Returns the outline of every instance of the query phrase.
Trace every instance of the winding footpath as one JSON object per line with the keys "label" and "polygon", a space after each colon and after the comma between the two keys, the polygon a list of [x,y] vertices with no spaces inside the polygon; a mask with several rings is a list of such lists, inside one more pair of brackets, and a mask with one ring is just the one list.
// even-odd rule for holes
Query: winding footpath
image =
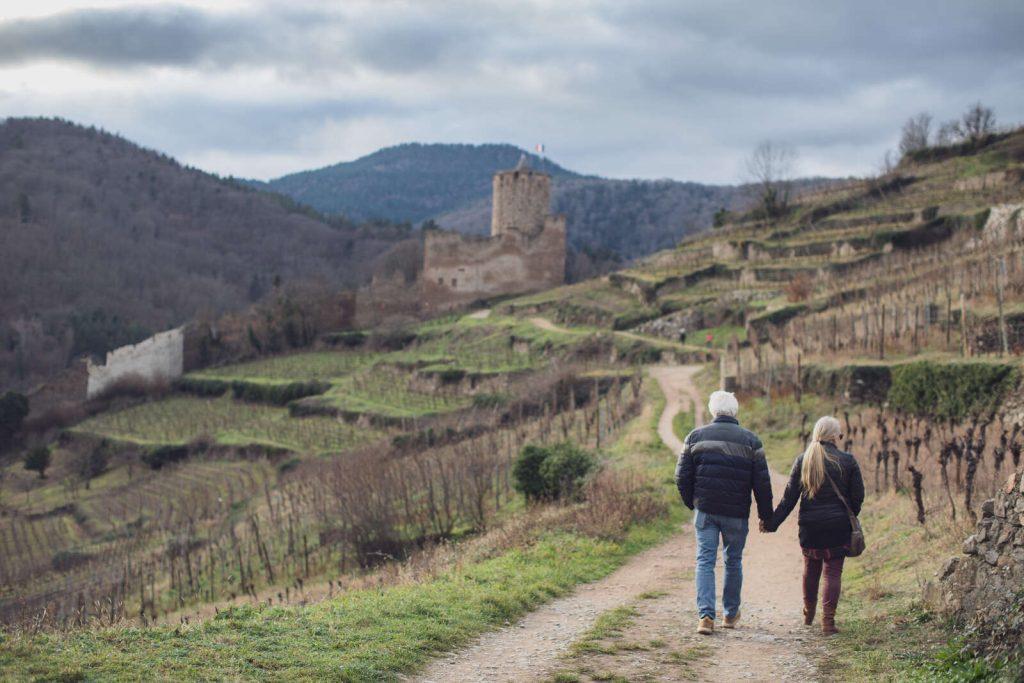
{"label": "winding footpath", "polygon": [[[608,577],[579,587],[573,594],[546,604],[514,624],[483,636],[466,649],[438,658],[414,680],[429,683],[453,681],[548,681],[558,672],[582,669],[629,680],[771,681],[820,681],[814,660],[825,648],[817,626],[810,630],[802,625],[800,580],[802,564],[796,537],[796,523],[787,523],[778,534],[759,534],[753,517],[745,553],[742,619],[738,630],[719,630],[711,637],[697,636],[693,577],[695,550],[692,526],[688,525],[663,544],[637,555]],[[692,380],[700,366],[656,366],[649,369],[666,396],[666,406],[659,420],[658,433],[667,447],[666,458],[674,458],[683,445],[672,430],[672,419],[679,410],[694,407],[696,424],[703,424],[703,401]],[[623,645],[584,655],[584,662],[567,658],[571,645],[582,637],[603,612],[620,607],[633,607],[637,616],[616,636]],[[786,478],[773,472],[775,498],[780,497]]]}

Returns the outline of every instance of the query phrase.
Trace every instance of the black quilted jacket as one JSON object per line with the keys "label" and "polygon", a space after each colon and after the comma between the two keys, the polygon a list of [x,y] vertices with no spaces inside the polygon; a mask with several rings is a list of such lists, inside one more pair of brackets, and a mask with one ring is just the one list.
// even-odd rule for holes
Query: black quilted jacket
{"label": "black quilted jacket", "polygon": [[740,426],[735,418],[719,415],[712,423],[696,429],[688,435],[677,463],[675,477],[677,487],[684,503],[690,509],[696,508],[707,513],[733,517],[745,518],[749,517],[752,491],[757,503],[758,517],[762,520],[770,520],[772,516],[772,493],[769,473],[762,444],[756,435]]}

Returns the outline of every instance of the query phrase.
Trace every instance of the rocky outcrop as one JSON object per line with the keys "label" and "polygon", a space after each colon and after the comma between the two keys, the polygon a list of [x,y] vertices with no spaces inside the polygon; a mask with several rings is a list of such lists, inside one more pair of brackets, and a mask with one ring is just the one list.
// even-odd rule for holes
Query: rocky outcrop
{"label": "rocky outcrop", "polygon": [[982,515],[975,532],[964,541],[962,555],[949,559],[940,572],[938,582],[930,592],[931,601],[935,607],[958,622],[982,630],[988,625],[1004,621],[1006,616],[1016,611],[1024,584],[1024,476],[1020,473],[1013,473],[995,498],[985,501],[982,506]]}

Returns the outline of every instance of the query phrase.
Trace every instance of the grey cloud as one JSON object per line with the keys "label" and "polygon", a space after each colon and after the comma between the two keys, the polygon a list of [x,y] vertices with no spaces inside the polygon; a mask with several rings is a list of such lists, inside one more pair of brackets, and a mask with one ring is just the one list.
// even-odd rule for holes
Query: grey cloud
{"label": "grey cloud", "polygon": [[250,56],[256,53],[263,38],[250,22],[220,19],[200,11],[181,7],[163,8],[99,9],[69,11],[47,17],[0,22],[0,62],[10,63],[52,58],[85,62],[107,67],[121,67],[139,65],[187,65],[214,58],[244,59],[246,55],[238,51],[232,57],[224,48],[239,45],[236,39],[243,34],[250,47]]}
{"label": "grey cloud", "polygon": [[[243,102],[181,95],[179,100],[128,97],[132,114],[172,153],[214,149],[245,154],[261,149],[300,155],[295,141],[302,131],[356,118],[380,122],[378,129],[412,131],[426,140],[546,142],[564,164],[610,175],[666,175],[727,182],[752,144],[769,137],[793,143],[812,161],[855,147],[859,159],[877,156],[894,143],[903,118],[924,108],[946,119],[979,97],[995,105],[1002,122],[1024,118],[1024,43],[1024,2],[936,3],[932,0],[866,0],[856,3],[821,0],[757,3],[723,0],[714,3],[678,0],[595,0],[585,3],[513,3],[482,0],[308,4],[295,9],[269,0],[244,11],[214,12],[170,6],[154,9],[79,10],[37,19],[0,22],[0,64],[45,59],[71,60],[110,69],[163,65],[189,71],[201,81],[205,73],[226,67],[272,69],[280,83],[302,83],[307,94],[287,104],[276,104],[273,92],[260,92]],[[331,98],[331,86],[344,90],[345,98]]]}

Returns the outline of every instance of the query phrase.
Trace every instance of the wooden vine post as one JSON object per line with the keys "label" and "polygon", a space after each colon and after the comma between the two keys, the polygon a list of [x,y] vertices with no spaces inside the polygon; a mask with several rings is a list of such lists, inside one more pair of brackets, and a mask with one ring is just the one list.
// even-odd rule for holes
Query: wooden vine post
{"label": "wooden vine post", "polygon": [[1001,356],[1006,356],[1009,352],[1006,322],[1004,314],[1004,283],[1006,279],[1006,264],[1005,257],[1000,257],[996,275],[997,287],[997,297],[998,313],[1001,342]]}

